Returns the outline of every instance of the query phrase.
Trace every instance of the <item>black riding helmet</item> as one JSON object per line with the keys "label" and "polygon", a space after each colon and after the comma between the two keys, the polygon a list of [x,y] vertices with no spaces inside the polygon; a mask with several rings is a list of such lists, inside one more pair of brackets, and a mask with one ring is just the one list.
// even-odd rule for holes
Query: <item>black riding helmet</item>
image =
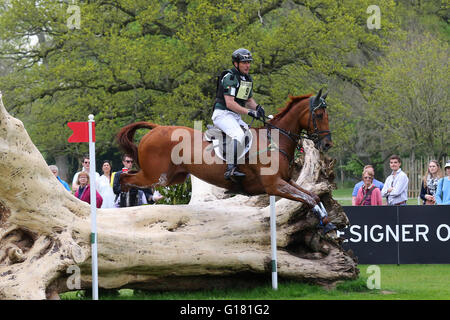
{"label": "black riding helmet", "polygon": [[253,59],[250,51],[246,49],[242,48],[235,50],[232,54],[232,62],[238,62],[252,61]]}

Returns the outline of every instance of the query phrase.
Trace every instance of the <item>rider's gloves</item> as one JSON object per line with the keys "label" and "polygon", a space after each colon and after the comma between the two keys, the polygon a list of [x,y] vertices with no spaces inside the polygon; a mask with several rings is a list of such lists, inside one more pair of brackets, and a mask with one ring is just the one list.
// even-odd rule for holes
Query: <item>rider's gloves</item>
{"label": "rider's gloves", "polygon": [[256,119],[258,119],[260,116],[258,111],[254,110],[249,110],[248,113],[248,115]]}
{"label": "rider's gloves", "polygon": [[258,104],[256,108],[256,110],[258,113],[259,118],[264,119],[265,117],[265,112],[264,108],[260,105]]}

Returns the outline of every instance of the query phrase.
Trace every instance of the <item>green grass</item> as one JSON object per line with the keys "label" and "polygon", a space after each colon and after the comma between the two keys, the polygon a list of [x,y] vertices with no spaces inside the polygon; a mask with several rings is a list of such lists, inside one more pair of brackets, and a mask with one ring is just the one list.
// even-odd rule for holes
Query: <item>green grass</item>
{"label": "green grass", "polygon": [[[367,288],[367,279],[372,274],[367,274],[367,265],[360,265],[360,277],[356,280],[341,282],[333,289],[326,289],[320,286],[290,281],[280,281],[278,290],[272,290],[270,280],[270,275],[268,275],[268,284],[250,289],[213,290],[192,292],[164,292],[136,291],[129,289],[118,290],[119,295],[100,293],[100,299],[131,300],[251,300],[450,300],[450,265],[379,265],[380,271],[381,288],[371,290]],[[80,292],[70,292],[61,295],[61,298],[71,300],[84,298]]]}
{"label": "green grass", "polygon": [[[334,199],[340,204],[343,206],[351,206],[352,204],[351,200],[352,198],[353,187],[349,188],[339,188],[335,190],[334,189],[332,193],[333,195],[333,199]],[[417,199],[418,198],[409,198],[407,202],[408,205],[416,205],[418,204]]]}

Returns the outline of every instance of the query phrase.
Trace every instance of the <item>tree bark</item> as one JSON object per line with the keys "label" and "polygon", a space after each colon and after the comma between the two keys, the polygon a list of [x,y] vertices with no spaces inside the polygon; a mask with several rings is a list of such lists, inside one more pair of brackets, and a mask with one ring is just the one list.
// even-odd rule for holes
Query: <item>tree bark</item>
{"label": "tree bark", "polygon": [[[155,205],[115,209],[97,209],[99,286],[103,288],[139,288],[163,290],[179,289],[189,290],[225,287],[239,284],[254,285],[262,281],[269,282],[271,257],[268,196],[247,197],[239,195],[231,197],[222,190],[193,177],[192,199],[189,205]],[[0,96],[0,299],[35,299],[58,298],[58,293],[91,287],[90,206],[76,198],[61,185],[52,174],[43,157],[31,141],[21,121],[9,115],[4,106]],[[357,277],[358,271],[355,260],[342,250],[335,233],[323,235],[317,227],[318,221],[315,215],[300,203],[280,198],[276,203],[277,222],[278,272],[280,278],[326,284]],[[331,198],[334,162],[320,155],[309,139],[302,143],[306,154],[298,160],[296,181],[305,188],[319,194],[334,224],[343,229],[349,221],[339,204]]]}

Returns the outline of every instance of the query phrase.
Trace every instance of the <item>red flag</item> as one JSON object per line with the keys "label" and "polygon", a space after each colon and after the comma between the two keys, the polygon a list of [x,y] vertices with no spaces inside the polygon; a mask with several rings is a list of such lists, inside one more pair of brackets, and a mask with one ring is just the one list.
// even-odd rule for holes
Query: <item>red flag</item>
{"label": "red flag", "polygon": [[[73,134],[68,138],[68,142],[70,143],[79,142],[89,142],[89,122],[69,122],[67,125],[73,130]],[[92,132],[92,142],[95,142],[95,124],[93,121]]]}

